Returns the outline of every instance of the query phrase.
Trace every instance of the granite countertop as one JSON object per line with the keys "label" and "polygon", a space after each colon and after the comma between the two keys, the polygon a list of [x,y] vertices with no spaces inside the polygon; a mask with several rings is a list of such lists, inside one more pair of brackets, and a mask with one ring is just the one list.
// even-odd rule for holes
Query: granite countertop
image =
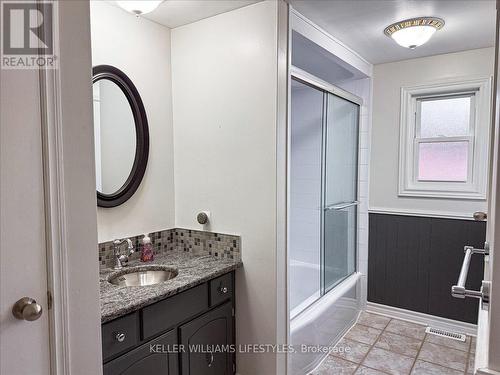
{"label": "granite countertop", "polygon": [[130,261],[126,269],[154,266],[168,266],[178,269],[178,275],[174,278],[158,284],[147,286],[128,287],[113,285],[107,281],[110,276],[123,272],[108,268],[100,271],[100,292],[101,322],[104,323],[176,294],[211,279],[241,267],[243,263],[239,260],[222,259],[209,255],[198,255],[180,250],[174,250],[165,254],[157,255],[152,262],[144,263],[137,260]]}

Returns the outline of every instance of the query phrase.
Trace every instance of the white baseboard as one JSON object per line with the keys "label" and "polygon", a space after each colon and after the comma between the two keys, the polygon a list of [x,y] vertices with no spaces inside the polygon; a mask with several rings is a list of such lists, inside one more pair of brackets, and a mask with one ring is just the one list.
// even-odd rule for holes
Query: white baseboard
{"label": "white baseboard", "polygon": [[448,330],[455,332],[462,333],[472,336],[477,336],[477,325],[435,316],[426,314],[403,309],[375,303],[371,302],[367,302],[366,309],[367,312],[383,315],[398,319],[416,323],[423,324],[437,328]]}

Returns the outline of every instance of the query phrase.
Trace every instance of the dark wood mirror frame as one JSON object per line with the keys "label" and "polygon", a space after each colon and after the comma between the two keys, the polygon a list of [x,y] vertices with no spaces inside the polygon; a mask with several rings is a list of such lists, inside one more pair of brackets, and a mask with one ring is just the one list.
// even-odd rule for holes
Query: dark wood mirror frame
{"label": "dark wood mirror frame", "polygon": [[144,106],[140,96],[135,86],[125,73],[115,67],[108,65],[98,65],[93,68],[93,74],[92,83],[105,79],[112,81],[119,87],[126,97],[132,111],[135,123],[136,137],[136,149],[134,161],[131,171],[127,179],[120,189],[111,194],[107,194],[97,191],[97,205],[100,207],[115,207],[127,201],[135,192],[139,186],[143,178],[147,164],[149,152],[149,136],[148,123]]}

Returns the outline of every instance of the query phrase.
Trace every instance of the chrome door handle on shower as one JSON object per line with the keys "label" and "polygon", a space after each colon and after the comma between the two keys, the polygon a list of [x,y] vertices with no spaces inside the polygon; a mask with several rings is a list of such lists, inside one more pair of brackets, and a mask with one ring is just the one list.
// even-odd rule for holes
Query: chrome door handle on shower
{"label": "chrome door handle on shower", "polygon": [[349,207],[358,205],[360,203],[357,201],[352,201],[354,202],[345,203],[330,205],[325,207],[324,210],[339,210],[344,209]]}

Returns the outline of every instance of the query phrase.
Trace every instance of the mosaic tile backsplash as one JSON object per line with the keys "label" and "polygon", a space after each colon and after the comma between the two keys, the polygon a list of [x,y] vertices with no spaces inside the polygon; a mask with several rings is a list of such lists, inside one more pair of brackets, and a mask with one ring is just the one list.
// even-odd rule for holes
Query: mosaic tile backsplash
{"label": "mosaic tile backsplash", "polygon": [[[208,254],[220,258],[225,258],[241,260],[241,240],[239,236],[202,231],[175,228],[156,232],[149,233],[153,247],[154,255],[163,254],[175,250],[181,250],[199,255]],[[113,245],[111,241],[98,244],[99,264],[101,268],[113,267],[115,263],[113,253]],[[140,257],[141,240],[143,238],[143,234],[135,236],[129,237],[137,251],[130,256],[130,260],[136,259]]]}

